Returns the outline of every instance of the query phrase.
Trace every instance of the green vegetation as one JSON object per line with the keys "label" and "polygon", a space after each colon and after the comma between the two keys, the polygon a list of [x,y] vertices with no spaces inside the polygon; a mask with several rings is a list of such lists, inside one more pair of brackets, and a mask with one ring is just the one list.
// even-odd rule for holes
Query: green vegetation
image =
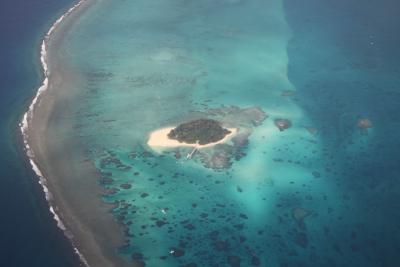
{"label": "green vegetation", "polygon": [[203,145],[216,142],[221,140],[227,135],[232,132],[221,126],[221,123],[215,120],[209,119],[198,119],[185,123],[181,124],[174,129],[169,132],[168,137],[177,141],[192,144],[197,143]]}

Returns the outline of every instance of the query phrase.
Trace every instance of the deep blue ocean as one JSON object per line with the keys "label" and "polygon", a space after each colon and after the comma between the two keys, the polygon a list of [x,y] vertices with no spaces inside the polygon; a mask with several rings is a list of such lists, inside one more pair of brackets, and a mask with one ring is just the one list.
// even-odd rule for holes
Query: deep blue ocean
{"label": "deep blue ocean", "polygon": [[[399,184],[400,180],[400,119],[398,115],[400,111],[400,26],[400,17],[396,15],[400,7],[400,2],[391,0],[379,1],[319,1],[315,0],[297,1],[286,0],[285,5],[287,19],[293,32],[294,36],[288,47],[289,59],[289,77],[300,92],[298,102],[311,118],[320,132],[321,136],[330,152],[325,153],[330,162],[325,169],[329,174],[327,179],[334,179],[337,189],[342,194],[343,202],[351,212],[346,216],[338,215],[338,220],[332,220],[323,230],[326,240],[331,240],[332,250],[330,254],[331,263],[325,266],[334,266],[335,258],[347,257],[350,266],[400,266],[400,206],[398,200],[400,196]],[[374,127],[372,135],[363,140],[362,134],[354,134],[354,121],[365,116],[373,121]],[[310,266],[305,259],[299,266]],[[335,213],[335,206],[330,211]],[[339,242],[347,245],[338,246]]]}
{"label": "deep blue ocean", "polygon": [[[316,181],[329,184],[334,200],[329,199],[329,193],[309,191],[309,195],[296,196],[296,189],[288,189],[286,195],[279,198],[280,204],[276,206],[277,219],[290,223],[274,221],[274,225],[283,225],[278,229],[274,229],[273,240],[259,250],[275,251],[279,258],[279,267],[294,266],[314,267],[369,266],[395,267],[400,266],[400,201],[400,30],[400,4],[397,0],[372,1],[350,0],[284,0],[285,16],[293,36],[288,45],[288,76],[297,93],[292,98],[310,120],[322,143],[321,160],[323,168],[313,173]],[[39,61],[39,46],[43,35],[58,16],[71,4],[72,0],[3,0],[0,9],[0,74],[0,167],[1,184],[0,189],[0,266],[25,266],[56,267],[78,266],[78,259],[68,241],[57,227],[50,213],[41,188],[26,161],[20,140],[18,123],[42,79]],[[285,219],[288,210],[295,203],[314,209],[305,224],[297,224]],[[357,123],[361,118],[372,121],[373,127],[365,131],[358,128]],[[284,154],[283,159],[292,162],[300,159],[290,158],[292,154]],[[264,264],[270,259],[262,259]]]}
{"label": "deep blue ocean", "polygon": [[50,213],[41,188],[32,172],[27,166],[22,148],[18,125],[20,118],[25,111],[41,82],[42,77],[39,62],[39,50],[42,37],[55,19],[71,4],[72,0],[37,0],[33,1],[15,0],[5,0],[1,2],[0,15],[0,31],[1,35],[0,50],[0,148],[2,152],[0,156],[0,175],[1,179],[0,194],[0,265],[5,267],[30,266],[43,267],[47,266],[62,267],[77,266],[77,258],[73,251],[71,246],[62,233],[57,227]]}

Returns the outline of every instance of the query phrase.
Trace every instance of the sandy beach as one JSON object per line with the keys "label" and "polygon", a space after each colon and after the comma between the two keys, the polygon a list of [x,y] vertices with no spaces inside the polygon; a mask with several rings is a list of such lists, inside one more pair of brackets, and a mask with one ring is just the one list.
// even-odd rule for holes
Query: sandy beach
{"label": "sandy beach", "polygon": [[199,149],[210,147],[227,142],[238,132],[238,128],[226,128],[231,132],[224,137],[224,138],[217,142],[210,143],[203,145],[186,143],[171,139],[168,137],[168,133],[176,127],[165,127],[151,132],[147,144],[148,145],[153,148],[162,148],[185,147],[191,147]]}
{"label": "sandy beach", "polygon": [[[60,44],[65,41],[71,28],[79,17],[90,8],[94,1],[87,0],[65,19],[55,30],[48,42],[48,64],[50,72],[48,89],[39,97],[38,102],[34,109],[33,116],[29,121],[26,140],[34,154],[32,158],[42,174],[50,194],[49,202],[61,220],[66,229],[65,233],[79,253],[83,256],[82,266],[86,265],[99,267],[120,266],[127,266],[127,262],[116,255],[116,249],[123,244],[123,229],[113,218],[110,212],[112,206],[103,202],[100,197],[104,190],[98,184],[99,175],[76,139],[64,136],[64,133],[60,132],[58,125],[60,120],[72,112],[71,102],[78,89],[68,91],[59,89],[70,79],[75,79],[62,69],[63,61],[57,50]],[[62,126],[73,129],[72,124]],[[70,123],[64,119],[62,123]]]}

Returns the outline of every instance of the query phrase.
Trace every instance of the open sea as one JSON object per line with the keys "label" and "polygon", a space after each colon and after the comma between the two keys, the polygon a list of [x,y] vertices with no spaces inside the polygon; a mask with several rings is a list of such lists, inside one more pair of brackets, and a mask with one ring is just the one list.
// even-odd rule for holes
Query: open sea
{"label": "open sea", "polygon": [[[68,161],[74,172],[68,191],[88,184],[89,179],[80,175],[84,164],[69,159],[83,159],[95,166],[97,183],[105,192],[100,196],[88,190],[87,194],[113,205],[112,215],[124,230],[124,242],[113,252],[134,266],[167,267],[225,266],[306,267],[400,267],[400,53],[400,4],[393,0],[326,0],[208,0],[194,1],[172,0],[97,0],[64,31],[61,45],[49,42],[49,69],[58,65],[57,72],[65,77],[56,88],[55,101],[63,106],[51,114],[44,136],[57,147],[48,149],[48,157]],[[41,40],[53,21],[64,12],[71,1],[43,1],[9,1],[1,11],[2,54],[0,88],[2,185],[0,191],[1,218],[0,223],[0,266],[77,266],[78,259],[68,241],[57,227],[35,177],[29,169],[18,134],[18,124],[43,77],[38,57]],[[227,126],[239,128],[239,134],[228,143],[199,150],[189,157],[190,148],[154,149],[146,144],[150,133],[157,129],[204,117],[218,119]],[[287,129],[278,129],[277,122],[287,122]]]}
{"label": "open sea", "polygon": [[46,0],[30,1],[15,0],[11,1],[6,0],[1,2],[0,15],[0,30],[1,34],[0,51],[0,117],[0,148],[2,152],[0,156],[0,175],[1,179],[0,194],[0,266],[8,267],[27,266],[43,267],[47,266],[62,267],[77,266],[78,260],[73,251],[72,247],[61,231],[57,227],[51,215],[41,187],[29,167],[24,153],[18,124],[30,101],[41,82],[42,77],[41,68],[39,60],[40,44],[44,34],[56,18],[62,14],[72,1],[61,0],[53,1]]}

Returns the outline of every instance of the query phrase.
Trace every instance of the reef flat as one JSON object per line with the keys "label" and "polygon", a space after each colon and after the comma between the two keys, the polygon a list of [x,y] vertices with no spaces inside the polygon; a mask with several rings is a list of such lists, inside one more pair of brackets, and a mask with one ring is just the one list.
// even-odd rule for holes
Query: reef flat
{"label": "reef flat", "polygon": [[[363,82],[351,79],[370,77],[363,71],[376,75],[378,61],[353,58],[351,64],[340,53],[348,40],[323,42],[323,35],[340,22],[333,17],[333,23],[323,24],[323,18],[309,18],[307,5],[277,1],[206,0],[202,1],[115,1],[97,1],[50,42],[49,67],[50,72],[49,89],[34,117],[35,132],[32,136],[32,147],[45,177],[54,182],[54,198],[71,237],[93,266],[298,266],[367,266],[377,244],[380,231],[363,221],[364,216],[375,222],[381,218],[372,216],[376,212],[383,215],[379,191],[384,188],[387,199],[396,199],[396,182],[393,178],[384,182],[368,173],[380,174],[382,169],[357,161],[373,162],[375,153],[368,153],[382,143],[374,142],[381,122],[369,109],[347,94],[347,87],[356,88]],[[211,131],[188,131],[204,118],[221,123],[204,123]],[[309,19],[321,22],[321,31],[305,31]],[[304,12],[300,29],[287,22]],[[397,119],[392,111],[379,118],[387,118],[386,126]],[[359,90],[358,98],[364,95],[370,87],[366,85]],[[342,87],[335,74],[340,73],[347,85]],[[173,140],[167,134],[178,130]],[[395,165],[392,157],[384,162]],[[304,50],[308,51],[307,61],[302,55]],[[364,191],[374,193],[372,200]],[[375,83],[387,81],[381,76]]]}

